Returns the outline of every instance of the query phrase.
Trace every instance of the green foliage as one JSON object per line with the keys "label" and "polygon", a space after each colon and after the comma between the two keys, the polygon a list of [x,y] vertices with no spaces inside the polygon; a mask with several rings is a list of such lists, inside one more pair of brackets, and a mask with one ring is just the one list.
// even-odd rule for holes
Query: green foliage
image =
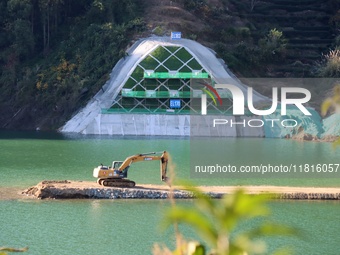
{"label": "green foliage", "polygon": [[250,35],[250,29],[247,27],[240,27],[236,29],[236,35],[237,33],[240,37],[244,38],[248,38]]}
{"label": "green foliage", "polygon": [[340,7],[337,8],[338,10],[330,19],[331,26],[332,25],[336,28],[334,29],[339,29],[340,25],[340,10],[338,8]]}
{"label": "green foliage", "polygon": [[154,34],[158,36],[163,36],[164,34],[164,30],[161,28],[163,27],[157,26],[153,31]]}
{"label": "green foliage", "polygon": [[196,40],[197,38],[197,34],[189,34],[188,37],[188,39],[192,40]]}
{"label": "green foliage", "polygon": [[267,62],[282,59],[283,56],[286,48],[287,41],[284,37],[282,32],[274,28],[275,29],[271,29],[265,37],[259,40],[259,43],[258,43],[262,60]]}
{"label": "green foliage", "polygon": [[244,42],[241,42],[235,45],[235,51],[234,56],[245,66],[249,68],[251,68],[262,63],[262,56],[259,51],[259,48],[255,46],[255,47]]}
{"label": "green foliage", "polygon": [[250,11],[252,12],[253,11],[255,6],[257,5],[259,1],[257,0],[249,0],[250,4]]}
{"label": "green foliage", "polygon": [[29,249],[27,247],[18,249],[17,248],[1,247],[0,248],[0,255],[5,255],[9,254],[6,252],[25,252]]}
{"label": "green foliage", "polygon": [[283,33],[275,29],[271,29],[263,38],[258,41],[258,44],[254,44],[251,38],[250,29],[247,27],[241,27],[237,28],[232,28],[224,29],[221,33],[221,41],[216,44],[216,50],[220,57],[224,59],[228,65],[230,67],[237,70],[242,70],[244,75],[246,69],[252,70],[265,64],[281,61],[285,59],[285,55],[287,40],[284,38]]}
{"label": "green foliage", "polygon": [[[193,187],[187,189],[194,193],[197,198],[194,202],[194,206],[188,207],[175,206],[171,208],[165,216],[164,227],[168,227],[172,224],[185,224],[193,228],[201,237],[204,243],[195,242],[187,242],[183,240],[177,243],[176,251],[170,252],[168,248],[163,247],[163,249],[158,246],[154,250],[154,255],[163,254],[208,254],[204,251],[208,249],[212,250],[209,254],[222,255],[264,254],[266,250],[265,243],[258,239],[265,236],[295,236],[297,232],[294,228],[266,221],[263,217],[269,215],[269,210],[266,204],[268,200],[268,195],[258,195],[254,196],[248,195],[242,190],[236,190],[233,194],[227,195],[219,200],[213,200]],[[264,220],[255,228],[242,232],[236,231],[239,224],[251,219],[257,219],[261,218]]]}
{"label": "green foliage", "polygon": [[209,4],[207,0],[190,0],[186,1],[182,1],[184,2],[184,6],[188,11],[198,13],[196,14],[205,19],[208,19],[216,17],[216,15],[219,15],[220,11],[220,10],[216,8],[213,4]]}
{"label": "green foliage", "polygon": [[199,10],[200,9],[207,5],[206,0],[187,0],[189,1],[184,1],[184,4],[185,8],[191,11]]}
{"label": "green foliage", "polygon": [[333,148],[335,148],[339,146],[340,146],[340,138],[336,139],[333,143]]}
{"label": "green foliage", "polygon": [[337,49],[331,50],[325,55],[324,56],[323,62],[319,68],[319,70],[318,71],[320,76],[325,77],[339,77],[340,73],[340,50],[339,48],[335,48]]}
{"label": "green foliage", "polygon": [[[340,84],[339,84],[335,86],[333,90],[333,95],[325,99],[321,106],[321,115],[324,116],[329,112],[327,111],[334,110],[336,114],[337,113],[340,113]],[[340,137],[332,143],[334,148],[338,146],[340,146]]]}
{"label": "green foliage", "polygon": [[[79,94],[83,91],[89,91],[94,94],[105,82],[109,78],[108,73],[116,61],[120,58],[125,57],[125,51],[121,49],[128,43],[126,34],[129,30],[129,24],[125,25],[115,25],[112,23],[106,23],[104,24],[92,24],[88,26],[83,30],[81,35],[76,31],[77,27],[72,29],[70,39],[63,42],[60,46],[60,50],[56,58],[60,60],[49,67],[42,70],[37,76],[36,88],[44,99],[49,103],[51,96],[59,98],[63,97],[70,102],[78,100]],[[64,105],[58,105],[58,109],[69,107],[69,103]]]}
{"label": "green foliage", "polygon": [[235,52],[229,49],[226,44],[219,42],[217,43],[216,44],[215,49],[219,56],[221,58],[226,62],[229,68],[235,68],[241,65],[240,62],[240,61],[234,54]]}
{"label": "green foliage", "polygon": [[[139,16],[143,6],[141,0],[81,0],[77,1],[67,0],[5,0],[0,2],[0,46],[2,50],[0,54],[0,108],[6,108],[2,104],[7,104],[7,108],[13,109],[13,114],[22,108],[35,112],[33,118],[41,118],[48,115],[52,122],[46,124],[51,128],[60,126],[65,119],[93,94],[99,90],[109,77],[109,72],[118,60],[126,55],[125,50],[131,37],[145,28],[145,22]],[[6,116],[2,114],[0,118],[0,122],[4,122],[1,118],[7,119],[12,116]],[[62,118],[57,121],[56,116],[60,116]]]}
{"label": "green foliage", "polygon": [[226,43],[236,44],[242,42],[249,42],[250,40],[250,29],[247,27],[230,27],[223,29],[220,34],[220,40],[221,40]]}

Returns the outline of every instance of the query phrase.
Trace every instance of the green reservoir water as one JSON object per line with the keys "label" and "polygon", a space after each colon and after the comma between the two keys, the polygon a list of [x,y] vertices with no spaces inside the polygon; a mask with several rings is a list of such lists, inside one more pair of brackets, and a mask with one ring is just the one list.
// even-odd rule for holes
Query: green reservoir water
{"label": "green reservoir water", "polygon": [[[173,247],[174,239],[172,228],[162,233],[159,228],[163,213],[169,206],[169,202],[162,200],[42,200],[6,196],[7,192],[19,191],[37,183],[42,180],[77,180],[96,181],[92,176],[92,169],[101,163],[110,165],[112,160],[122,160],[131,154],[166,150],[170,152],[174,163],[177,177],[190,180],[201,185],[281,185],[323,187],[339,187],[340,183],[338,178],[295,178],[291,179],[283,178],[242,179],[222,178],[207,178],[191,179],[189,174],[190,162],[190,140],[185,138],[123,137],[73,136],[60,134],[7,132],[2,131],[0,137],[0,246],[30,247],[28,252],[22,254],[128,254],[151,254],[152,243],[159,242]],[[269,240],[270,250],[283,245],[290,245],[296,250],[295,254],[326,255],[340,255],[340,203],[336,201],[274,201],[270,204],[273,220],[300,228],[304,233],[303,238],[274,238]],[[329,161],[339,163],[339,151],[332,150],[331,145],[326,143],[304,143],[286,140],[268,139],[230,139],[230,146],[233,150],[233,157],[238,157],[248,164],[258,160],[259,155],[275,158],[279,154],[289,162],[297,157],[305,157],[307,162]],[[159,162],[135,163],[129,170],[129,178],[139,183],[161,184],[159,174]],[[196,238],[196,234],[183,225],[182,230],[184,234]],[[252,227],[253,222],[245,223],[243,227]],[[177,202],[192,205],[191,200]],[[258,151],[251,155],[251,150]]]}

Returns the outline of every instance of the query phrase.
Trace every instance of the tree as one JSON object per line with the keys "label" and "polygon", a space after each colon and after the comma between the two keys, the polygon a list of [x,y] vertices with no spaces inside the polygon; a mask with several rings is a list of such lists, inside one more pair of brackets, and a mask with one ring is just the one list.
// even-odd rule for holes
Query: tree
{"label": "tree", "polygon": [[41,16],[42,25],[43,41],[43,48],[45,53],[47,53],[50,47],[51,34],[53,30],[56,30],[58,26],[58,20],[59,14],[61,7],[64,3],[64,0],[38,0],[39,12],[40,10]]}
{"label": "tree", "polygon": [[250,11],[252,12],[255,6],[256,5],[257,5],[259,1],[257,0],[250,0]]}
{"label": "tree", "polygon": [[259,40],[259,46],[262,60],[267,61],[277,60],[280,56],[281,61],[282,60],[282,56],[284,53],[286,49],[287,41],[283,36],[283,32],[278,30],[276,28],[272,29],[271,29],[265,37]]}

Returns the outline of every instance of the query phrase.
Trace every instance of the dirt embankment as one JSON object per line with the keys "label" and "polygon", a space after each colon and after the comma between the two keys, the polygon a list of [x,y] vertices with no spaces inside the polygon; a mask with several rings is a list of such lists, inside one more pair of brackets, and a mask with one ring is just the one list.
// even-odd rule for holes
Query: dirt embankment
{"label": "dirt embankment", "polygon": [[[73,198],[116,199],[122,198],[127,199],[164,199],[169,197],[172,191],[175,198],[193,198],[193,194],[184,190],[180,187],[173,187],[171,188],[165,185],[154,185],[148,184],[138,185],[133,188],[126,188],[104,187],[94,182],[72,181],[43,181],[38,184],[24,191],[23,194],[43,199],[46,198],[69,199]],[[205,193],[214,198],[219,198],[226,194],[230,194],[237,189],[243,188],[247,193],[257,195],[255,194],[272,193],[274,198],[285,199],[300,199],[323,200],[340,200],[340,188],[325,188],[303,187],[269,186],[199,186],[198,188]]]}

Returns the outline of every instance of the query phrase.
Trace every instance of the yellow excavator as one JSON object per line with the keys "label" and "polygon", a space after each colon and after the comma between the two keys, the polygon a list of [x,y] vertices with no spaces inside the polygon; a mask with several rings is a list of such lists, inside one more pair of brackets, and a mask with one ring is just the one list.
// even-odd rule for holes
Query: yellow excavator
{"label": "yellow excavator", "polygon": [[[154,152],[139,154],[127,157],[124,161],[113,161],[112,166],[110,167],[101,165],[93,169],[93,176],[97,178],[97,183],[104,186],[119,187],[134,187],[136,182],[127,179],[128,170],[131,164],[136,162],[145,161],[149,161],[160,160],[161,180],[167,183],[167,172],[168,158],[169,160],[168,153],[165,151],[161,152]],[[156,154],[162,154],[163,155],[156,156]]]}

